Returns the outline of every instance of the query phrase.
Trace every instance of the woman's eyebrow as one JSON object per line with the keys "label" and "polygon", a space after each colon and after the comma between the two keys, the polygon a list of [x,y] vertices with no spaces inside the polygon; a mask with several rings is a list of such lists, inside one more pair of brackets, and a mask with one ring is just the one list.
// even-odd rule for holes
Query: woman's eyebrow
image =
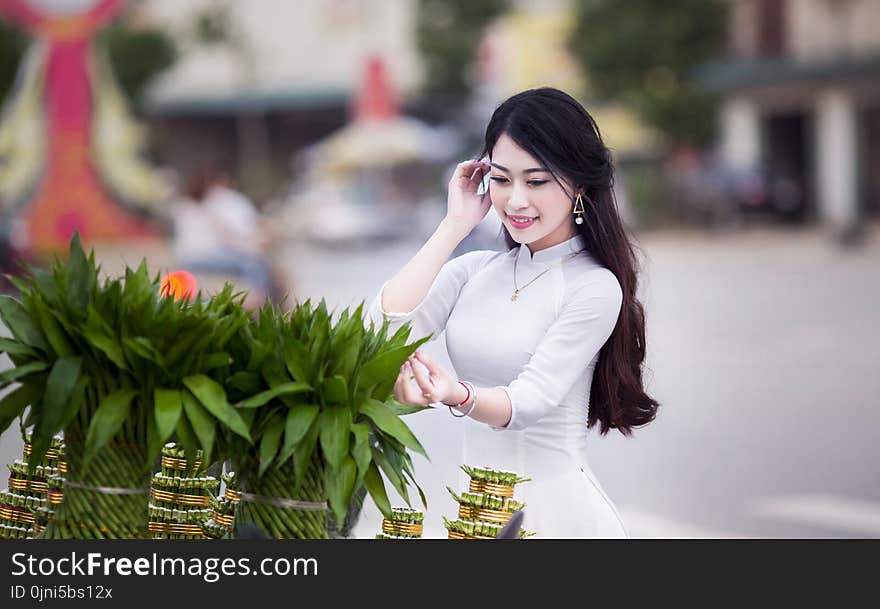
{"label": "woman's eyebrow", "polygon": [[[549,172],[549,170],[545,168],[539,168],[532,168],[526,169],[521,173],[525,174],[543,172]],[[511,171],[507,168],[494,162],[490,162],[490,165],[495,168],[505,172],[509,172]]]}

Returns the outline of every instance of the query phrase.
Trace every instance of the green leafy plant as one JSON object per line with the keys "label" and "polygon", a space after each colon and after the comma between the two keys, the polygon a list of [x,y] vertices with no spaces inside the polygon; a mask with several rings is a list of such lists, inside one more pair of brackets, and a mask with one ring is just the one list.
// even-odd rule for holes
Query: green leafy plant
{"label": "green leafy plant", "polygon": [[[50,271],[30,267],[28,275],[14,281],[21,299],[0,295],[0,315],[13,337],[0,339],[0,352],[6,352],[15,366],[0,374],[0,389],[17,382],[18,386],[0,401],[0,431],[5,430],[15,418],[24,415],[23,427],[33,427],[30,467],[38,465],[56,432],[64,431],[69,487],[56,517],[44,533],[45,537],[147,537],[146,491],[152,467],[164,442],[174,434],[186,449],[188,458],[194,460],[197,449],[204,451],[206,466],[215,448],[223,452],[221,427],[250,443],[249,426],[227,400],[223,386],[214,379],[233,363],[226,345],[249,321],[240,296],[229,285],[211,299],[177,300],[159,296],[160,277],[150,278],[145,261],[135,270],[126,268],[124,277],[101,280],[93,253],[86,257],[77,234],[73,237],[67,261],[57,260]],[[124,493],[100,491],[107,487],[130,490]]]}
{"label": "green leafy plant", "polygon": [[246,493],[266,498],[265,502],[243,500],[237,509],[236,523],[253,522],[275,537],[327,537],[326,512],[281,507],[273,498],[319,503],[328,502],[338,529],[354,516],[349,511],[357,490],[364,487],[385,516],[392,514],[382,473],[409,504],[408,483],[414,483],[424,504],[424,494],[415,481],[409,450],[427,456],[419,441],[400,417],[423,409],[399,405],[391,395],[400,366],[429,336],[407,345],[410,329],[407,324],[389,337],[389,323],[364,325],[363,304],[352,311],[344,309],[334,323],[323,299],[316,307],[309,300],[285,314],[269,303],[261,309],[254,323],[242,329],[232,351],[235,361],[247,363],[225,381],[229,397],[241,396],[235,407],[247,422],[258,451],[249,451],[227,430],[233,464]]}

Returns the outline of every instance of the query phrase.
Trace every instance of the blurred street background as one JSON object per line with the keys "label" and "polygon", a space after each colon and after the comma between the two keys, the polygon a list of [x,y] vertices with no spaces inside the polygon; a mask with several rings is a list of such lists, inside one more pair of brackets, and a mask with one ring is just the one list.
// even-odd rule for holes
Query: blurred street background
{"label": "blurred street background", "polygon": [[[641,295],[647,311],[647,388],[662,403],[657,421],[629,438],[591,434],[592,467],[635,537],[880,537],[880,197],[880,2],[871,0],[626,0],[139,0],[0,0],[0,272],[20,274],[20,261],[43,264],[64,250],[77,229],[111,275],[146,258],[153,273],[186,267],[208,292],[231,280],[249,292],[249,305],[323,299],[338,309],[368,300],[415,253],[444,215],[446,183],[455,163],[479,153],[483,129],[497,104],[520,90],[549,84],[575,95],[593,115],[615,156],[617,201],[642,253]],[[475,424],[438,409],[407,418],[432,460],[416,459],[416,475],[430,499],[425,536],[444,537],[440,515],[454,516],[455,505],[444,487],[457,485],[460,425]],[[498,218],[492,212],[453,255],[474,249],[501,249]],[[0,463],[10,462],[22,453],[15,425],[0,437]],[[369,538],[380,530],[380,517],[368,501],[356,534]],[[442,336],[426,350],[448,363]],[[8,280],[0,276],[0,292],[16,294]]]}

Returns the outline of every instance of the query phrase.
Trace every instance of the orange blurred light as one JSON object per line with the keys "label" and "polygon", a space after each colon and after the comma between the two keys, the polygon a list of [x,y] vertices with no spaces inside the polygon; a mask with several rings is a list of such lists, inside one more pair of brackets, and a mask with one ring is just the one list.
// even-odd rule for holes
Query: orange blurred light
{"label": "orange blurred light", "polygon": [[186,271],[175,271],[164,276],[161,281],[159,293],[161,297],[173,296],[175,300],[179,300],[183,298],[188,300],[197,293],[198,287],[196,278],[190,273]]}

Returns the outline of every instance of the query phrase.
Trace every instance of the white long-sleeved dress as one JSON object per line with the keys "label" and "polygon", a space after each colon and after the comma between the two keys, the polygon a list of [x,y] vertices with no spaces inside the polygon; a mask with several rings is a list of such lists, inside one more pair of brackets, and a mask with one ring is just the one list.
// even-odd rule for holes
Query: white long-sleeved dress
{"label": "white long-sleeved dress", "polygon": [[[524,245],[506,252],[473,251],[446,262],[423,301],[408,314],[383,311],[381,289],[368,310],[372,320],[391,319],[393,329],[407,321],[413,325],[412,339],[446,331],[447,349],[457,377],[480,387],[499,387],[508,393],[512,407],[512,418],[504,429],[481,424],[463,425],[463,464],[509,469],[533,480],[516,486],[516,499],[526,502],[524,528],[544,538],[626,537],[626,532],[616,509],[589,468],[586,455],[588,402],[592,377],[600,351],[616,324],[623,296],[617,278],[588,254],[579,236],[534,254]],[[521,291],[515,301],[511,299],[514,289],[513,272],[515,259],[517,284],[521,287],[546,269],[551,269]],[[458,481],[448,481],[453,488],[466,489],[467,477],[462,473]]]}

